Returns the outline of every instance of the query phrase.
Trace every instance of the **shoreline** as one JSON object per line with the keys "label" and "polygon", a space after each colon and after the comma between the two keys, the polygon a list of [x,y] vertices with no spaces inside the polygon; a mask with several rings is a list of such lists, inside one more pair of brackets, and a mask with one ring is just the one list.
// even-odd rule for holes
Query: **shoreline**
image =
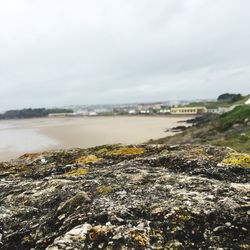
{"label": "shoreline", "polygon": [[[6,121],[21,121],[30,120],[49,119],[61,119],[70,118],[74,119],[89,118],[99,118],[97,117],[103,118],[107,118],[124,117],[128,118],[133,117],[146,117],[144,118],[150,117],[157,118],[157,117],[161,118],[165,117],[166,118],[178,118],[180,117],[193,118],[201,115],[197,114],[159,114],[151,115],[153,114],[148,115],[142,114],[131,115],[125,114],[127,115],[106,115],[80,116],[67,116],[49,117],[40,117],[22,118],[16,118],[0,119],[0,123]],[[185,121],[184,119],[183,121]]]}
{"label": "shoreline", "polygon": [[152,139],[157,139],[179,133],[174,131],[164,132],[182,124],[186,126],[191,126],[185,121],[195,116],[186,116],[182,115],[180,116],[111,116],[77,117],[36,118],[26,119],[5,120],[0,121],[0,135],[9,143],[1,142],[0,147],[0,161],[4,161],[16,158],[25,153],[42,152],[42,151],[75,148],[86,148],[108,144],[114,144],[118,143],[125,144],[136,144],[145,143]]}

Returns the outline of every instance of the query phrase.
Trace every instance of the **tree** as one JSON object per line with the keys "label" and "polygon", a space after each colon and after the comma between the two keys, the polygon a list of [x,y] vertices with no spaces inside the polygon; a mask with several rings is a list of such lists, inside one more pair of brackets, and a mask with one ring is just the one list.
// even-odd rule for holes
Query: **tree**
{"label": "tree", "polygon": [[242,95],[240,94],[234,94],[226,93],[221,95],[216,99],[219,101],[235,102],[240,100],[242,97]]}

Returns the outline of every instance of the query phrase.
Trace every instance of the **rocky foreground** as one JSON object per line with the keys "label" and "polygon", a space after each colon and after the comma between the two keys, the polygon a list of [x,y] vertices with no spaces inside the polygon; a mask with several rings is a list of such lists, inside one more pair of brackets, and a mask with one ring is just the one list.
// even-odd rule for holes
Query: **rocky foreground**
{"label": "rocky foreground", "polygon": [[14,161],[0,163],[0,249],[45,249],[49,250],[66,249],[250,249],[250,156],[246,154],[239,154],[228,148],[220,148],[209,146],[184,145],[180,146],[154,145],[141,145],[124,147],[117,145],[113,146],[46,152],[39,154],[27,154]]}

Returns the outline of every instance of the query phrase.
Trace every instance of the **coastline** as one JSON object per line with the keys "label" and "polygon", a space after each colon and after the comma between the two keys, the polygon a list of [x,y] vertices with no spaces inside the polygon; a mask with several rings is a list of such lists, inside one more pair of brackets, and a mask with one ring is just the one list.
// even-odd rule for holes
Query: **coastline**
{"label": "coastline", "polygon": [[190,127],[185,121],[195,116],[185,116],[106,116],[84,117],[69,117],[47,118],[39,118],[8,120],[4,120],[0,121],[0,133],[5,136],[8,143],[6,148],[4,142],[0,146],[0,161],[4,161],[16,158],[25,153],[39,152],[49,150],[76,148],[85,148],[109,144],[114,144],[118,143],[125,144],[135,144],[144,143],[152,139],[156,139],[176,134],[177,132],[170,131],[164,132],[182,124]]}

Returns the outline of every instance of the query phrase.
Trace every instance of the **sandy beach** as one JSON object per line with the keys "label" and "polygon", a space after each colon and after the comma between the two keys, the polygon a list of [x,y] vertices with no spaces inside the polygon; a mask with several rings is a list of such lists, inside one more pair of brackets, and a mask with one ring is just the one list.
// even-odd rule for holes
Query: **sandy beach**
{"label": "sandy beach", "polygon": [[70,148],[79,147],[85,148],[99,145],[119,143],[130,144],[142,143],[152,139],[157,139],[174,133],[172,132],[165,132],[166,129],[185,124],[185,122],[179,122],[191,118],[183,116],[175,117],[173,116],[159,117],[118,116],[116,117],[89,117],[67,118],[44,118],[38,119],[10,120],[0,121],[0,160],[8,160],[19,156],[27,152],[34,152],[52,149]]}

